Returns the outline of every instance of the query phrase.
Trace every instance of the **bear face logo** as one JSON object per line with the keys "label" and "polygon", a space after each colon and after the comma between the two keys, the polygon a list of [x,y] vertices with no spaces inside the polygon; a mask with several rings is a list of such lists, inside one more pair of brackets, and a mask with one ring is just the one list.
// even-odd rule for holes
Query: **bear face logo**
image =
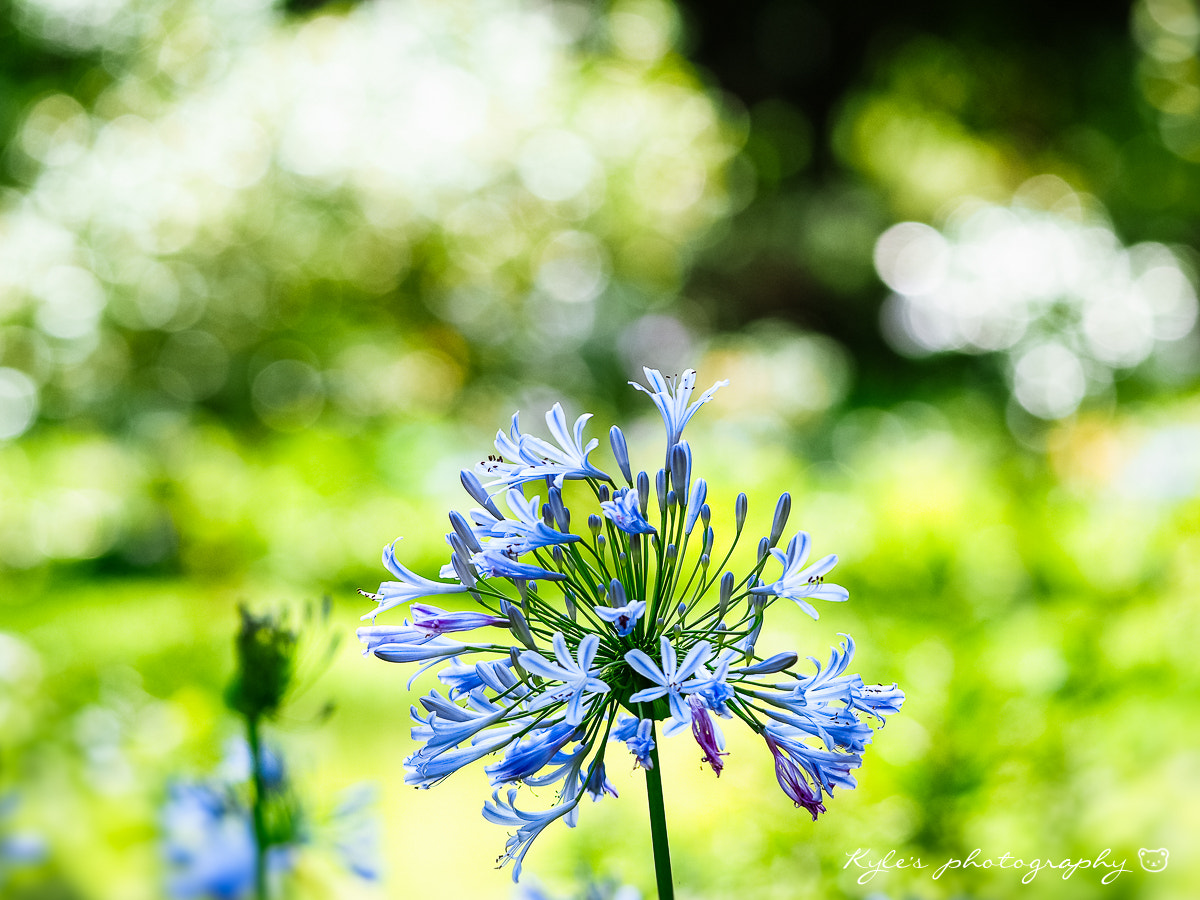
{"label": "bear face logo", "polygon": [[1158,872],[1163,870],[1167,867],[1169,854],[1167,849],[1150,850],[1146,849],[1140,849],[1138,853],[1139,859],[1143,868],[1149,872]]}

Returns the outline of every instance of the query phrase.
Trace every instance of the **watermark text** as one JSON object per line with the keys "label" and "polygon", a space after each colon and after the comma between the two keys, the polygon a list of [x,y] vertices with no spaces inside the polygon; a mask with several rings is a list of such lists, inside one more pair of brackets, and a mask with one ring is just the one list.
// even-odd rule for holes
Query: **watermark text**
{"label": "watermark text", "polygon": [[858,870],[857,884],[867,884],[883,872],[903,869],[928,870],[931,880],[938,880],[948,871],[978,869],[1007,869],[1020,874],[1021,884],[1031,884],[1043,870],[1057,871],[1063,880],[1069,879],[1079,870],[1091,870],[1100,874],[1100,883],[1107,885],[1127,871],[1125,859],[1113,860],[1111,849],[1106,848],[1092,858],[1064,859],[1041,858],[1025,859],[1006,852],[999,856],[984,856],[982,849],[975,849],[965,856],[927,862],[916,856],[901,856],[893,849],[881,855],[868,848],[860,848],[848,853],[843,869]]}

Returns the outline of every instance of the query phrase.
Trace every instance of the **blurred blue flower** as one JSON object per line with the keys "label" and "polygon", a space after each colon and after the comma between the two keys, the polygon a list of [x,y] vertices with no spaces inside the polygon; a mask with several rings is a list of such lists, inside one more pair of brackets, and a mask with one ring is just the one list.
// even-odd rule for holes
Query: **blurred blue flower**
{"label": "blurred blue flower", "polygon": [[8,830],[8,821],[15,812],[19,799],[17,793],[8,793],[0,797],[0,889],[4,886],[10,870],[35,865],[43,861],[47,854],[47,846],[45,840],[39,835],[29,832]]}
{"label": "blurred blue flower", "polygon": [[[168,894],[181,900],[189,898],[218,898],[222,900],[235,900],[249,895],[254,890],[256,849],[252,822],[249,810],[224,791],[210,785],[179,783],[170,786],[162,814],[165,856],[171,868],[168,883]],[[277,874],[290,866],[292,859],[285,846],[269,850],[269,870]]]}
{"label": "blurred blue flower", "polygon": [[[254,895],[256,872],[256,844],[252,812],[249,804],[250,754],[244,741],[232,741],[219,777],[203,781],[176,781],[169,785],[161,813],[162,847],[168,866],[167,889],[170,896],[184,900],[191,898],[238,900]],[[363,879],[377,878],[378,827],[370,808],[374,792],[366,786],[354,789],[326,822],[309,817],[300,806],[285,775],[280,753],[264,748],[266,807],[270,814],[269,842],[264,851],[273,896],[279,894],[278,884],[295,867],[299,854],[326,845],[334,850],[348,870]]]}

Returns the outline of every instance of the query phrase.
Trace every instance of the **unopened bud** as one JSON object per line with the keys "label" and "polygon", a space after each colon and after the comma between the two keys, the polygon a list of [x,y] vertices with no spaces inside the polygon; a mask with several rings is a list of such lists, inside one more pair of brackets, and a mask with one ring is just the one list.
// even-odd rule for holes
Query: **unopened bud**
{"label": "unopened bud", "polygon": [[791,510],[791,498],[789,492],[784,492],[779,498],[775,511],[770,537],[770,546],[774,548],[782,535]]}
{"label": "unopened bud", "polygon": [[548,493],[549,497],[549,505],[553,518],[555,527],[562,532],[569,532],[570,528],[570,514],[563,502],[561,492],[558,488],[551,487]]}
{"label": "unopened bud", "polygon": [[456,511],[450,511],[449,516],[451,523],[455,533],[461,540],[465,546],[473,552],[482,552],[482,547],[477,538],[464,517]]}
{"label": "unopened bud", "polygon": [[632,483],[632,478],[626,441],[623,433],[619,427],[614,425],[610,430],[610,444],[619,467],[627,483]]}
{"label": "unopened bud", "polygon": [[528,649],[536,651],[538,649],[524,613],[516,604],[506,603],[502,605],[502,610],[509,620],[510,632]]}
{"label": "unopened bud", "polygon": [[732,572],[726,571],[721,577],[719,589],[718,619],[722,619],[725,617],[732,594],[735,579]]}
{"label": "unopened bud", "polygon": [[505,518],[498,508],[488,495],[482,484],[476,475],[468,470],[461,470],[460,475],[460,480],[464,488],[473,499],[498,519]]}
{"label": "unopened bud", "polygon": [[759,663],[736,670],[742,675],[754,675],[771,674],[786,670],[797,662],[799,656],[794,652],[784,652],[775,655]]}
{"label": "unopened bud", "polygon": [[646,472],[640,471],[637,476],[636,486],[639,503],[639,510],[644,519],[647,516],[649,495],[649,478]]}
{"label": "unopened bud", "polygon": [[451,554],[451,564],[460,582],[469,588],[473,588],[477,582],[473,566],[461,555],[457,551]]}
{"label": "unopened bud", "polygon": [[626,606],[628,602],[623,584],[615,578],[610,581],[608,599],[611,606],[615,608]]}
{"label": "unopened bud", "polygon": [[748,510],[748,499],[746,493],[740,493],[735,501],[735,529],[737,534],[740,535],[746,519]]}
{"label": "unopened bud", "polygon": [[707,487],[705,479],[697,479],[692,491],[685,522],[684,533],[690,535],[701,512],[707,493]]}
{"label": "unopened bud", "polygon": [[690,447],[686,441],[681,441],[672,448],[670,461],[671,473],[671,481],[678,497],[681,506],[687,504],[689,491],[692,457]]}

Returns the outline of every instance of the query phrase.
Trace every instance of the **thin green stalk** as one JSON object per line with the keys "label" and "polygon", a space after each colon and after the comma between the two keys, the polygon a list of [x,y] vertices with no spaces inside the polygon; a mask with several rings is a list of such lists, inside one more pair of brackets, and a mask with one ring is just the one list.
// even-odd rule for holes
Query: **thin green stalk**
{"label": "thin green stalk", "polygon": [[658,894],[658,900],[674,900],[674,896],[661,775],[655,730],[652,724],[651,731],[651,738],[655,743],[650,752],[652,767],[646,770],[646,775],[653,853]]}
{"label": "thin green stalk", "polygon": [[262,753],[258,717],[247,716],[247,737],[251,758],[253,794],[252,801],[252,812],[255,843],[255,900],[268,900],[266,861],[265,792],[265,780],[263,772]]}

